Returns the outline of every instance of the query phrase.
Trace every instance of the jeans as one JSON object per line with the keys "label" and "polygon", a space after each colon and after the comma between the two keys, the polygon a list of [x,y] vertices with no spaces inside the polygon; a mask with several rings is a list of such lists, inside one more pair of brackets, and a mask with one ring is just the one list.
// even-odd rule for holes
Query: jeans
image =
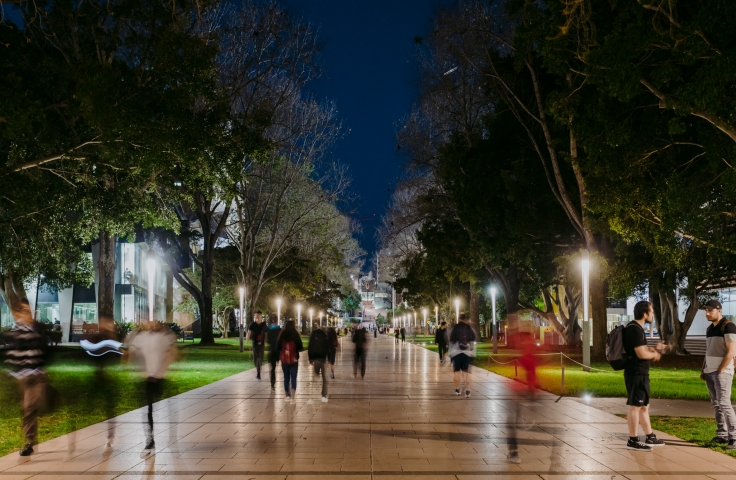
{"label": "jeans", "polygon": [[710,373],[705,373],[704,377],[710,396],[715,415],[717,426],[717,437],[730,440],[736,440],[736,414],[731,403],[731,390],[733,378],[733,373],[724,373],[712,372]]}
{"label": "jeans", "polygon": [[321,372],[322,382],[322,388],[321,393],[322,397],[327,397],[327,381],[325,363],[326,363],[324,359],[320,360],[313,360],[314,370],[315,374],[319,376]]}
{"label": "jeans", "polygon": [[257,345],[254,343],[252,347],[252,350],[254,362],[257,372],[257,377],[260,378],[261,374],[261,368],[263,363],[264,353],[264,344]]}
{"label": "jeans", "polygon": [[357,370],[359,362],[361,366],[361,377],[364,377],[365,373],[366,365],[366,353],[365,349],[357,349],[356,347],[355,353],[353,373],[357,378]]}
{"label": "jeans", "polygon": [[288,396],[290,394],[289,385],[290,380],[291,382],[291,390],[292,392],[296,390],[298,368],[298,364],[286,365],[282,363],[282,369],[284,376],[284,382],[285,390]]}
{"label": "jeans", "polygon": [[270,375],[270,380],[272,389],[276,388],[275,387],[276,381],[276,371],[278,359],[278,354],[274,352],[269,352]]}

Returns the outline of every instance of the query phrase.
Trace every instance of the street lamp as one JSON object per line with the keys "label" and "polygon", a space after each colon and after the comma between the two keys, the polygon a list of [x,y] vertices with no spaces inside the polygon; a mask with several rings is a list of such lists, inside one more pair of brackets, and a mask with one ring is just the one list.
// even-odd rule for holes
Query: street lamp
{"label": "street lamp", "polygon": [[492,285],[490,289],[492,304],[492,327],[493,349],[493,353],[495,354],[497,353],[497,349],[498,331],[496,321],[496,287]]}
{"label": "street lamp", "polygon": [[423,308],[423,331],[426,327],[428,333],[427,314],[427,309],[425,308]]}
{"label": "street lamp", "polygon": [[413,312],[414,320],[414,326],[416,329],[417,325],[417,316],[416,311]]}
{"label": "street lamp", "polygon": [[313,323],[313,310],[311,307],[309,310],[309,322],[310,328],[312,327]]}
{"label": "street lamp", "polygon": [[298,324],[300,328],[302,327],[301,318],[301,304],[297,304],[297,308]]}
{"label": "street lamp", "polygon": [[319,313],[319,325],[321,328],[322,324],[322,317],[323,313],[321,310]]}
{"label": "street lamp", "polygon": [[149,321],[154,321],[154,310],[155,294],[154,290],[155,286],[155,272],[156,264],[153,252],[154,251],[150,250],[148,252],[147,264],[148,282],[148,293],[149,315]]}
{"label": "street lamp", "polygon": [[245,287],[239,287],[240,311],[239,339],[240,353],[244,352],[244,322],[245,320],[244,305]]}
{"label": "street lamp", "polygon": [[586,248],[583,252],[581,264],[582,271],[583,307],[583,357],[584,371],[590,371],[590,337],[589,306],[589,273],[590,267],[589,252]]}
{"label": "street lamp", "polygon": [[281,298],[277,298],[276,302],[277,304],[277,322],[280,326],[281,323],[280,321],[281,303]]}
{"label": "street lamp", "polygon": [[456,324],[459,323],[459,308],[460,300],[456,298],[455,300],[456,316]]}
{"label": "street lamp", "polygon": [[439,328],[439,318],[438,309],[438,305],[435,305],[435,314],[436,324],[436,328]]}

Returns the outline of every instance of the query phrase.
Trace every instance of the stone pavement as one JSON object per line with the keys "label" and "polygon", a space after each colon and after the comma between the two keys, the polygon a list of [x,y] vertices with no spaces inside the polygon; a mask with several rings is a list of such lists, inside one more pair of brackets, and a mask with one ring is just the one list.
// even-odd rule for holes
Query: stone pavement
{"label": "stone pavement", "polygon": [[[736,479],[736,459],[660,434],[670,442],[650,453],[625,450],[626,425],[623,419],[575,401],[543,394],[533,399],[517,397],[513,381],[476,368],[473,373],[472,398],[454,397],[450,364],[439,364],[436,354],[414,345],[395,345],[393,339],[382,336],[369,343],[368,368],[365,380],[351,378],[352,344],[344,338],[337,359],[337,379],[330,384],[330,403],[320,403],[320,383],[309,368],[305,355],[302,359],[295,403],[286,403],[281,383],[272,394],[268,380],[257,381],[252,369],[159,403],[155,412],[157,454],[142,458],[143,438],[140,410],[118,417],[117,435],[112,451],[105,451],[107,425],[102,423],[39,445],[37,454],[26,460],[15,454],[0,458],[0,480],[113,480],[153,480],[318,479],[327,478],[365,479],[418,478],[422,480],[499,478],[560,480],[565,479]],[[514,416],[509,415],[517,405],[523,417],[518,433],[520,464],[508,463],[508,440]]]}
{"label": "stone pavement", "polygon": [[[674,399],[650,399],[650,415],[657,416],[691,417],[712,418],[714,417],[713,407],[709,401]],[[614,414],[625,415],[627,412],[627,407],[624,400],[619,398],[594,397],[587,401],[582,398],[577,398],[573,399],[581,403],[588,404],[603,411]],[[703,389],[705,390],[705,385],[703,382]]]}

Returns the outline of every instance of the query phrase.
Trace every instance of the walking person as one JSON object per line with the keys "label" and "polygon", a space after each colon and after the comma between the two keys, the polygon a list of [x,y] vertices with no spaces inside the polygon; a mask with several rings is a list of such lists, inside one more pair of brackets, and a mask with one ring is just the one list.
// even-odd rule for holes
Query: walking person
{"label": "walking person", "polygon": [[403,327],[401,327],[400,331],[401,335],[401,339],[402,343],[405,343],[406,333],[406,329]]}
{"label": "walking person", "polygon": [[400,331],[401,330],[397,327],[394,328],[395,344],[399,344]]}
{"label": "walking person", "polygon": [[42,332],[42,325],[33,319],[28,299],[20,299],[12,308],[12,312],[17,328],[5,335],[10,347],[5,353],[5,365],[9,367],[9,374],[18,381],[22,395],[22,426],[25,439],[25,446],[19,451],[20,456],[29,456],[34,452],[33,448],[37,443],[38,419],[38,413],[47,391],[47,375],[44,369],[46,362],[47,341]]}
{"label": "walking person", "polygon": [[714,411],[717,428],[716,435],[711,441],[715,443],[725,444],[725,449],[736,450],[736,414],[731,403],[731,390],[734,373],[734,356],[736,356],[736,324],[722,317],[722,306],[718,300],[710,300],[704,305],[706,318],[711,323],[706,332],[706,354],[701,376],[705,381]]}
{"label": "walking person", "polygon": [[445,354],[447,351],[448,346],[447,331],[447,323],[444,321],[442,321],[440,327],[436,329],[435,336],[435,344],[438,345],[439,358],[441,363],[444,363]]}
{"label": "walking person", "polygon": [[[660,342],[656,348],[648,347],[644,329],[645,324],[652,322],[654,315],[653,308],[650,302],[640,301],[634,305],[634,319],[624,328],[623,341],[624,350],[629,359],[624,370],[624,377],[627,393],[627,403],[628,407],[627,420],[630,438],[627,443],[627,449],[650,452],[653,446],[663,446],[664,442],[656,437],[651,427],[649,412],[650,386],[649,372],[651,361],[658,361],[664,348],[664,344]],[[646,436],[645,442],[641,442],[637,432],[640,424]]]}
{"label": "walking person", "polygon": [[360,328],[355,331],[353,338],[353,341],[355,345],[355,352],[353,370],[353,377],[357,379],[357,373],[358,365],[360,362],[361,379],[364,378],[366,367],[366,347],[367,341],[365,329]]}
{"label": "walking person", "polygon": [[328,361],[330,365],[331,373],[331,379],[335,379],[334,369],[336,356],[336,351],[339,345],[337,332],[333,327],[329,327],[327,331],[328,343]]}
{"label": "walking person", "polygon": [[262,313],[259,309],[256,313],[254,322],[249,326],[247,338],[252,341],[252,351],[254,363],[257,371],[257,379],[261,380],[261,370],[263,362],[265,347],[266,336],[268,328],[262,321]]}
{"label": "walking person", "polygon": [[308,353],[309,361],[314,367],[315,376],[321,374],[322,380],[322,388],[321,392],[322,402],[326,403],[328,400],[327,396],[328,392],[328,383],[326,373],[326,366],[329,349],[329,339],[327,333],[321,328],[317,328],[311,333],[308,348]]}
{"label": "walking person", "polygon": [[277,350],[281,364],[284,377],[284,385],[287,401],[291,402],[295,393],[297,382],[299,352],[303,351],[303,344],[300,336],[296,328],[293,320],[288,320],[277,341]]}
{"label": "walking person", "polygon": [[146,440],[145,452],[150,453],[156,448],[153,434],[154,423],[153,418],[153,404],[159,400],[163,392],[164,379],[169,367],[176,357],[176,337],[172,331],[162,323],[157,321],[148,322],[145,330],[135,331],[129,335],[126,343],[130,357],[138,363],[144,379],[143,386],[147,407],[147,421],[145,430]]}
{"label": "walking person", "polygon": [[471,381],[469,369],[471,361],[476,355],[476,347],[475,345],[476,337],[475,333],[467,321],[466,313],[462,313],[459,317],[459,323],[452,328],[449,339],[449,348],[448,353],[451,359],[453,366],[455,391],[455,395],[461,395],[460,385],[463,384],[465,389],[465,397],[469,399]]}
{"label": "walking person", "polygon": [[277,321],[277,317],[274,315],[270,315],[269,320],[269,325],[267,333],[267,342],[269,347],[268,360],[270,367],[270,376],[271,390],[275,392],[276,378],[276,373],[277,363],[279,359],[279,354],[277,350],[277,345],[278,339],[282,330]]}

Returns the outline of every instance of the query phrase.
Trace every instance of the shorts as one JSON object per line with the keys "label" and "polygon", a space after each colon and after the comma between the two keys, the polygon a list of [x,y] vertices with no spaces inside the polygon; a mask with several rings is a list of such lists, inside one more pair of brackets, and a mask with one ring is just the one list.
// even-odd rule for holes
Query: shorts
{"label": "shorts", "polygon": [[452,358],[453,370],[455,372],[461,371],[468,372],[472,358],[464,354],[458,354]]}
{"label": "shorts", "polygon": [[334,365],[335,364],[336,350],[328,350],[328,354],[327,359],[330,365]]}
{"label": "shorts", "polygon": [[648,406],[650,398],[650,383],[649,376],[639,374],[637,375],[624,375],[624,377],[627,393],[627,405],[640,407],[641,406]]}

